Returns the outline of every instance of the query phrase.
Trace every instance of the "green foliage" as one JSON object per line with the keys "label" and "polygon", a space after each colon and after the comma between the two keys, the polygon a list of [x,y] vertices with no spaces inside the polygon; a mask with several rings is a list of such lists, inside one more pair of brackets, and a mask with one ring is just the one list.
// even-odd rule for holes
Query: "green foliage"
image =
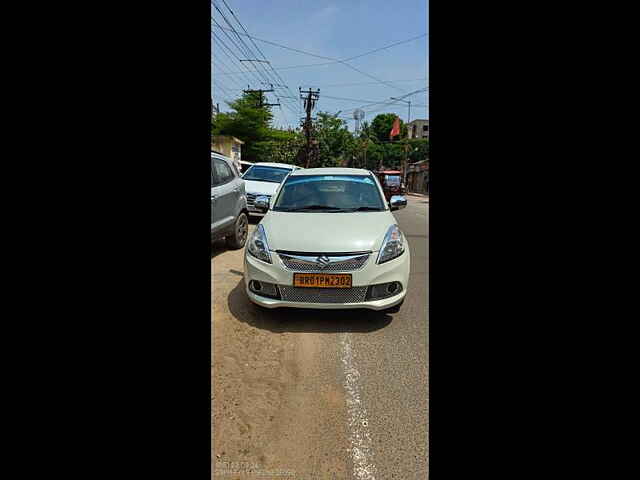
{"label": "green foliage", "polygon": [[[382,163],[386,168],[400,169],[405,157],[404,147],[407,130],[407,126],[401,121],[401,136],[394,138],[394,143],[389,143],[389,133],[397,115],[389,113],[377,115],[371,123],[363,122],[359,134],[356,138],[349,132],[345,121],[325,112],[320,112],[317,116],[314,136],[318,142],[318,162],[315,166],[325,167],[345,165],[373,170],[377,170]],[[304,150],[306,140],[302,131],[280,130],[271,127],[273,116],[269,107],[259,107],[259,98],[254,94],[245,94],[227,105],[233,110],[227,113],[219,113],[212,121],[212,134],[217,135],[228,135],[236,137],[245,142],[242,148],[242,159],[249,161],[264,161],[305,165]],[[424,160],[429,154],[428,140],[415,139],[409,141],[410,146],[408,154],[409,162]]]}
{"label": "green foliage", "polygon": [[387,143],[382,145],[384,150],[384,158],[383,162],[386,169],[401,169],[405,156],[405,152],[404,143]]}
{"label": "green foliage", "polygon": [[300,150],[304,145],[304,136],[299,132],[284,130],[280,130],[272,129],[268,138],[264,140],[254,143],[254,149],[259,161],[295,164],[297,155]]}
{"label": "green foliage", "polygon": [[318,167],[323,167],[340,166],[349,161],[355,150],[355,141],[348,129],[345,121],[325,112],[320,112],[317,116],[317,121],[315,125],[316,137],[318,141]]}
{"label": "green foliage", "polygon": [[409,140],[410,148],[409,159],[409,163],[413,163],[419,161],[425,160],[429,158],[429,143],[428,139],[413,139]]}
{"label": "green foliage", "polygon": [[[380,142],[387,142],[390,140],[389,135],[397,115],[390,113],[385,113],[383,114],[378,114],[371,123],[371,130],[376,139]],[[400,138],[406,138],[407,134],[407,127],[400,118],[400,128],[401,132],[400,136],[393,137],[395,141]]]}
{"label": "green foliage", "polygon": [[228,135],[233,136],[245,142],[242,149],[242,159],[250,161],[255,161],[259,160],[259,150],[255,144],[259,142],[269,140],[272,130],[270,126],[273,116],[269,107],[258,108],[259,100],[255,94],[243,94],[243,96],[228,104],[234,111],[227,113],[220,113],[212,120],[212,131],[213,135]]}

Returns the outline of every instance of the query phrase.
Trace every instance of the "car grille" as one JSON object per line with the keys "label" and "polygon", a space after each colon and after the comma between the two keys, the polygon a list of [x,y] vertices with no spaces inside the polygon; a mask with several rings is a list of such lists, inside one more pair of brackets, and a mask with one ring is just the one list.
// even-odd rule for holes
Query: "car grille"
{"label": "car grille", "polygon": [[364,302],[367,290],[367,287],[342,288],[306,288],[278,285],[281,295],[283,301],[307,303],[313,303],[336,304],[341,303],[348,304]]}
{"label": "car grille", "polygon": [[265,195],[254,193],[246,193],[247,204],[250,206],[254,206],[256,198],[259,196],[265,196],[270,199],[272,197],[269,195]]}
{"label": "car grille", "polygon": [[304,254],[296,255],[279,253],[279,257],[286,268],[293,271],[307,272],[312,271],[319,272],[338,271],[342,272],[359,270],[365,265],[371,253],[357,254],[335,255],[326,254],[328,260],[324,266],[322,262],[318,262],[318,258],[326,256],[324,255],[316,255]]}

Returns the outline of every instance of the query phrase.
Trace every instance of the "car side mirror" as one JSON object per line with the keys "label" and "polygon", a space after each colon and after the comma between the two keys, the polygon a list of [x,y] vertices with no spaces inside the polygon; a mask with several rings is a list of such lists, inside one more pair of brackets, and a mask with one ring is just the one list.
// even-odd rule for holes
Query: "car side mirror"
{"label": "car side mirror", "polygon": [[399,195],[393,195],[395,196],[391,196],[389,203],[391,211],[393,211],[401,209],[406,207],[407,206],[407,202],[406,197]]}
{"label": "car side mirror", "polygon": [[269,208],[270,198],[267,196],[261,195],[256,198],[254,203],[254,207],[258,210],[263,213],[267,212]]}

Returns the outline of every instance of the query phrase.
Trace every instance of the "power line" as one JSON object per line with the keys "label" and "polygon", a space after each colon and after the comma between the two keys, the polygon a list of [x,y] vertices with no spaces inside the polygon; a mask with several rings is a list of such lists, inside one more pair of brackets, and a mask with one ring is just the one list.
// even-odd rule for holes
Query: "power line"
{"label": "power line", "polygon": [[[218,70],[224,73],[226,71],[225,68],[230,68],[219,58],[215,58],[212,64],[215,67],[212,71],[212,78],[217,77],[214,73],[215,70]],[[240,87],[243,88],[242,84],[239,80],[234,77],[229,77],[234,84],[235,85]],[[219,65],[221,64],[222,66]]]}
{"label": "power line", "polygon": [[[216,42],[220,44],[225,49],[220,51],[226,56],[233,62],[235,57],[236,60],[239,60],[239,58],[215,32],[212,32]],[[250,78],[246,72],[241,72],[246,80],[249,82],[255,81]],[[239,62],[238,62],[241,66],[243,65]],[[257,77],[259,80],[260,81],[259,77]]]}
{"label": "power line", "polygon": [[[222,1],[238,24],[249,38],[251,42],[274,73],[273,79],[276,79],[272,81],[272,74],[262,65],[258,65],[264,69],[264,73],[257,68],[255,71],[260,73],[262,76],[267,75],[269,82],[261,82],[272,85],[272,89],[274,83],[282,82],[292,98],[294,98],[293,93],[284,80],[273,68],[267,58],[250,36],[247,30],[225,0]],[[239,39],[251,57],[257,57],[235,29],[226,17],[218,7],[214,5],[216,9]],[[295,114],[296,113],[288,100],[284,102],[286,108],[287,108]],[[273,92],[280,103],[284,103],[280,99],[277,93]],[[284,111],[281,106],[280,109],[284,115]],[[260,59],[254,61],[261,63]]]}
{"label": "power line", "polygon": [[[225,35],[239,52],[244,56],[248,53],[243,52],[242,48],[236,43],[226,31],[227,29],[221,26],[214,18],[213,21],[217,25],[219,29],[222,29]],[[258,81],[266,80],[269,79],[263,75],[262,71],[256,69],[254,75],[259,79]],[[251,71],[247,66],[243,64],[241,59],[234,53],[234,56],[238,61],[247,71]],[[221,39],[216,36],[219,40]]]}
{"label": "power line", "polygon": [[[353,109],[348,108],[351,112],[356,109],[363,109],[370,106],[379,105],[383,105],[380,107],[376,107],[376,109],[367,111],[366,113],[373,113],[384,109],[388,106],[398,102],[395,100],[384,99],[384,100],[358,106]],[[428,90],[425,88],[411,92],[398,98],[403,99],[416,94]],[[344,118],[351,118],[349,114],[345,114]],[[325,96],[323,96],[329,98],[331,97]]]}
{"label": "power line", "polygon": [[[280,67],[276,68],[272,67],[274,71],[278,71],[290,69],[301,68],[317,66],[329,65],[339,63],[337,62],[326,62],[322,63],[313,64],[297,65]],[[230,72],[229,75],[233,75],[241,73],[242,72]]]}
{"label": "power line", "polygon": [[[224,14],[215,4],[214,6],[215,8],[222,17],[227,25],[230,27],[232,32],[237,36],[239,41],[243,46],[244,50],[236,44],[236,46],[241,53],[246,56],[252,58],[258,58],[255,54],[243,39]],[[263,70],[256,68],[255,72],[259,74],[264,80],[268,80],[272,83],[277,83],[277,81],[273,82],[269,75],[268,71],[265,69],[263,65],[259,65]],[[224,28],[214,19],[213,19],[215,24],[220,28]],[[227,7],[234,17],[239,22],[227,4]],[[253,62],[254,60],[247,59],[245,60],[240,60],[240,62],[246,61]],[[240,24],[242,27],[244,30],[244,26]]]}
{"label": "power line", "polygon": [[388,49],[398,45],[410,42],[419,38],[426,37],[427,33],[420,35],[401,41],[380,48],[352,57],[342,60],[344,61],[348,61],[380,51]]}
{"label": "power line", "polygon": [[400,91],[404,91],[404,90],[396,86],[378,78],[363,71],[347,63],[343,60],[341,60],[330,57],[323,56],[307,52],[270,41],[249,35],[245,35],[256,40],[282,48],[318,58],[329,60],[333,62],[342,64],[349,68],[370,78],[378,82]]}
{"label": "power line", "polygon": [[337,100],[342,100],[347,101],[371,103],[371,102],[376,103],[380,103],[375,101],[371,100],[351,99],[353,98],[338,97],[323,95],[324,98],[327,98]]}
{"label": "power line", "polygon": [[[342,63],[348,61],[383,50],[387,49],[400,44],[405,43],[428,35],[424,34],[418,36],[376,49],[351,57],[342,60],[324,56],[308,52],[264,39],[259,38],[248,34],[244,34],[248,37],[259,41],[302,54],[326,60],[331,60],[331,62],[325,64]],[[307,65],[303,65],[292,67],[286,67],[289,68],[296,68],[306,66],[326,65],[324,64],[311,64]],[[226,27],[220,27],[224,29]]]}
{"label": "power line", "polygon": [[[324,88],[331,87],[352,86],[369,85],[376,84],[379,82],[359,82],[355,83],[345,83],[339,84],[317,85],[313,85]],[[423,78],[411,79],[389,80],[386,81],[397,83],[398,82],[407,82],[427,80],[424,76]]]}
{"label": "power line", "polygon": [[[239,33],[218,7],[213,5],[235,35],[245,48],[244,54],[248,53],[250,57],[255,57],[249,46],[242,39],[240,35],[248,37],[256,49],[268,64],[271,70],[284,85],[284,87],[291,93],[289,87],[276,70],[282,70],[292,68],[299,68],[311,66],[316,66],[340,63],[376,81],[375,83],[380,83],[400,91],[404,90],[386,81],[379,79],[345,62],[377,52],[385,50],[427,36],[427,34],[420,35],[388,45],[342,60],[335,59],[314,54],[256,37],[252,36],[243,25],[225,0],[222,0],[224,4],[244,32],[244,34]],[[266,57],[254,40],[254,39],[283,48],[319,58],[327,59],[332,61],[327,63],[294,66],[284,67],[276,69],[268,62]],[[253,70],[247,69],[247,71],[264,76],[266,74],[270,76],[270,74],[263,65],[258,65],[266,71],[257,69]],[[349,99],[338,97],[326,97],[339,100],[354,101],[360,101],[362,100]],[[223,72],[223,75],[233,75],[245,72]],[[230,30],[217,23],[214,18],[214,22],[223,30]],[[383,102],[373,102],[366,106],[378,104]],[[293,111],[293,109],[284,101],[286,107]],[[243,50],[233,42],[240,52]],[[274,95],[280,100],[279,96],[274,91]],[[273,83],[268,82],[274,88]],[[266,84],[267,82],[261,82]]]}
{"label": "power line", "polygon": [[[245,33],[245,34],[249,35],[249,32],[247,30],[235,14],[231,9],[225,0],[223,2],[236,21],[241,27]],[[264,60],[268,59],[251,37],[249,36],[252,43],[261,55]],[[282,78],[273,68],[269,62],[269,65],[277,77],[282,83],[286,85],[286,82]],[[289,87],[285,87],[288,89],[290,94],[293,96],[293,93]]]}

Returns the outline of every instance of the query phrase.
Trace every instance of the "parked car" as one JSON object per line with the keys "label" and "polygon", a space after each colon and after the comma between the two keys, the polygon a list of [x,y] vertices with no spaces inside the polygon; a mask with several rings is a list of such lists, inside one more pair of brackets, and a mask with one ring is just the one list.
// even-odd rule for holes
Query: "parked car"
{"label": "parked car", "polygon": [[254,207],[254,202],[257,197],[262,195],[271,198],[275,193],[282,181],[293,171],[302,168],[294,165],[277,163],[261,162],[254,164],[244,173],[242,177],[245,182],[245,186],[247,193],[247,202],[249,213],[255,215],[260,215],[263,213]]}
{"label": "parked car", "polygon": [[243,174],[255,163],[251,162],[245,161],[240,161],[241,174]]}
{"label": "parked car", "polygon": [[347,168],[315,168],[296,170],[288,176],[273,199],[260,195],[255,202],[255,208],[266,214],[248,240],[244,257],[244,276],[247,295],[252,302],[266,308],[285,307],[328,309],[363,308],[377,310],[398,311],[407,293],[410,268],[410,255],[409,246],[391,211],[406,207],[407,201],[403,196],[394,196],[387,202],[380,184],[375,175],[367,170]]}
{"label": "parked car", "polygon": [[228,246],[235,249],[242,248],[246,242],[248,231],[248,211],[246,202],[245,185],[231,159],[221,154],[211,153],[211,241],[225,238]]}

